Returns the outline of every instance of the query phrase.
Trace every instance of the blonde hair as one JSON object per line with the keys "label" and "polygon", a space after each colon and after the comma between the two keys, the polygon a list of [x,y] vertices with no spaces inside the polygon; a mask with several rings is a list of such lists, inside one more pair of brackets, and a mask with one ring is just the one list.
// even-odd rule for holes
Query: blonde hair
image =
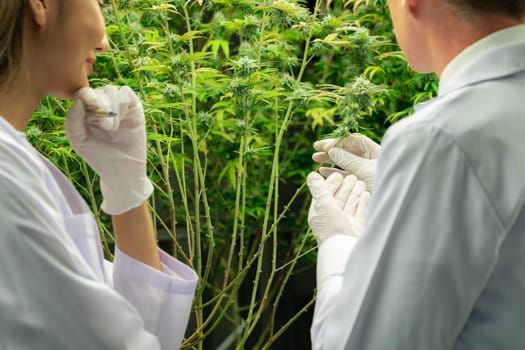
{"label": "blonde hair", "polygon": [[23,44],[23,34],[25,14],[26,0],[1,0],[0,3],[0,90],[4,88],[18,68],[22,56]]}

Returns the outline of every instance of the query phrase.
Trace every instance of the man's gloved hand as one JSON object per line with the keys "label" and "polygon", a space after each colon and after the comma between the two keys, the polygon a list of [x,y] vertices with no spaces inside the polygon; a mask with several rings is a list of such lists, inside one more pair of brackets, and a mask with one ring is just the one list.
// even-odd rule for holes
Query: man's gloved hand
{"label": "man's gloved hand", "polygon": [[65,127],[67,137],[72,147],[94,170],[100,176],[101,188],[104,199],[101,207],[104,212],[114,215],[123,213],[142,204],[153,192],[153,186],[146,173],[146,143],[145,120],[142,104],[135,94],[129,87],[125,86],[120,89],[114,86],[107,86],[100,89],[94,89],[87,87],[81,89],[75,94],[73,105],[66,118]]}
{"label": "man's gloved hand", "polygon": [[314,143],[314,147],[317,152],[312,155],[313,160],[320,163],[334,164],[344,170],[334,168],[322,167],[318,170],[322,175],[327,176],[335,172],[339,172],[344,175],[349,174],[353,174],[366,183],[366,189],[370,192],[372,191],[376,170],[377,161],[381,147],[369,138],[360,134],[354,134],[349,137],[342,139],[327,139],[318,141]]}
{"label": "man's gloved hand", "polygon": [[344,176],[337,172],[330,175],[326,180],[319,173],[313,172],[307,176],[307,183],[313,198],[309,209],[308,222],[318,242],[319,247],[326,239],[338,234],[347,235],[360,236],[366,224],[370,199],[370,194],[365,189],[365,183],[359,180],[353,175]]}

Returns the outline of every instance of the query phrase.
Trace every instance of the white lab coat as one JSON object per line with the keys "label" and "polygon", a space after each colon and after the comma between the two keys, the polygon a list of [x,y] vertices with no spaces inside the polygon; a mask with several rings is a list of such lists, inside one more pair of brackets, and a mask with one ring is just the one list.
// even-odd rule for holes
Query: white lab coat
{"label": "white lab coat", "polygon": [[41,156],[26,140],[24,134],[17,131],[1,117],[0,120],[0,350],[65,349],[113,350],[136,349],[179,349],[188,321],[197,278],[193,270],[159,250],[163,272],[151,268],[131,258],[116,248],[114,265],[104,261],[96,222],[85,202],[59,170]]}
{"label": "white lab coat", "polygon": [[492,35],[469,48],[451,63],[442,76],[438,97],[418,108],[415,114],[391,127],[384,136],[367,228],[357,244],[350,236],[337,236],[329,239],[320,247],[318,259],[318,296],[311,333],[314,349],[391,350],[475,349],[480,350],[524,349],[525,343],[525,210],[525,26],[518,26]]}

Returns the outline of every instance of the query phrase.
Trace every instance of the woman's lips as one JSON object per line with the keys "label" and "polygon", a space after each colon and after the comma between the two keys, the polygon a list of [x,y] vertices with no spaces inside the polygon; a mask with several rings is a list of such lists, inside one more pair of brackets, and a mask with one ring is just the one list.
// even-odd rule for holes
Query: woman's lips
{"label": "woman's lips", "polygon": [[96,59],[90,58],[86,60],[87,72],[88,75],[92,73],[93,71],[93,67]]}

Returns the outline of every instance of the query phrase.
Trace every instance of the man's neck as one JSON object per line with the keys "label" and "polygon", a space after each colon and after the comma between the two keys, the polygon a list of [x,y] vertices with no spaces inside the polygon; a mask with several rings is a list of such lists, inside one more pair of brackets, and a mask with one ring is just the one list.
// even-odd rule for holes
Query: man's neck
{"label": "man's neck", "polygon": [[433,67],[433,71],[440,77],[443,71],[448,64],[464,50],[473,44],[495,32],[518,25],[525,23],[525,21],[498,16],[484,16],[483,18],[479,18],[463,21],[465,22],[455,21],[456,25],[442,24],[433,39],[433,48],[432,57],[434,58]]}

